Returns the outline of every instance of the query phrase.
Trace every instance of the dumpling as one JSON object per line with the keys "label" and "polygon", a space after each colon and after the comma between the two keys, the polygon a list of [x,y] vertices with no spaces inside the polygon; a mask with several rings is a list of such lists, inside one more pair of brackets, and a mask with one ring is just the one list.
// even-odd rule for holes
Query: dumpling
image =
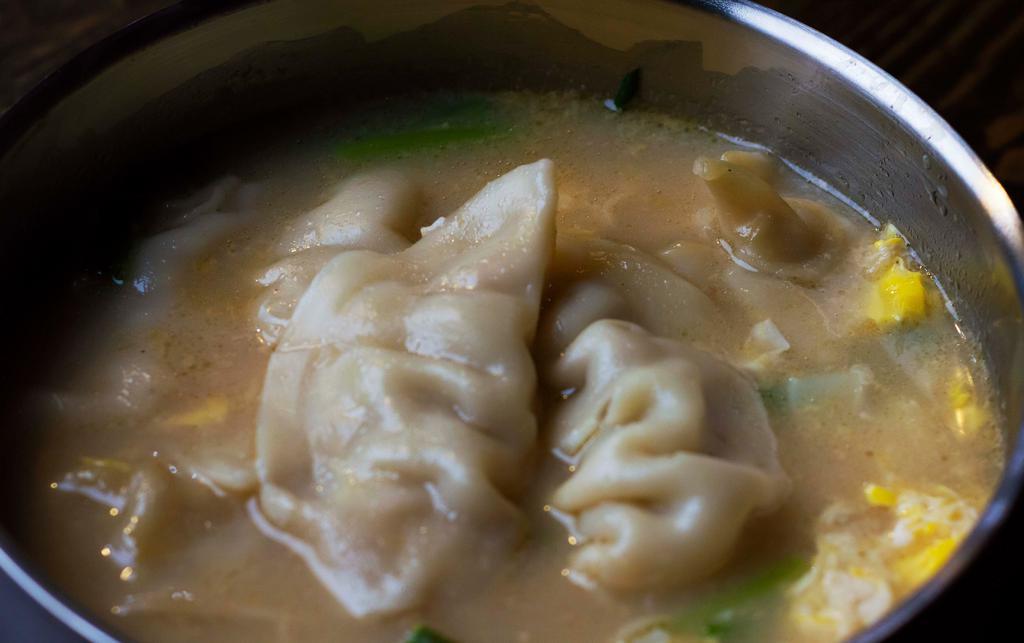
{"label": "dumpling", "polygon": [[726,562],[749,515],[775,508],[789,486],[778,462],[775,439],[758,393],[750,381],[718,358],[675,341],[657,338],[633,323],[602,319],[590,325],[568,348],[554,368],[553,384],[576,392],[554,412],[554,444],[562,456],[574,464],[577,470],[553,492],[551,505],[574,518],[580,542],[569,563],[576,575],[614,590],[637,590],[673,586],[707,576]]}
{"label": "dumpling", "polygon": [[257,466],[260,482],[259,505],[276,538],[302,556],[319,579],[355,617],[394,612],[422,604],[442,582],[446,589],[483,576],[522,536],[523,516],[512,500],[528,480],[537,433],[533,407],[536,377],[529,349],[535,331],[545,271],[553,251],[556,195],[551,162],[544,160],[518,168],[491,183],[452,215],[425,230],[422,238],[408,249],[391,255],[362,250],[343,251],[319,272],[301,299],[269,362],[258,421]]}
{"label": "dumpling", "polygon": [[288,231],[278,243],[278,254],[283,257],[257,277],[257,283],[265,289],[259,300],[256,313],[258,331],[264,342],[271,346],[275,344],[286,325],[299,298],[305,291],[314,277],[330,259],[346,249],[361,249],[390,254],[406,249],[418,234],[416,229],[420,196],[415,184],[402,174],[392,171],[376,171],[356,175],[341,182],[328,201],[292,221]]}
{"label": "dumpling", "polygon": [[[105,330],[97,339],[102,348],[92,344],[68,352],[64,371],[74,374],[70,389],[47,394],[50,403],[39,409],[44,413],[54,413],[69,418],[102,416],[106,422],[114,422],[131,414],[145,414],[157,406],[175,374],[162,357],[166,346],[166,335],[160,328],[181,303],[180,288],[209,257],[221,250],[244,224],[250,221],[261,186],[229,176],[215,181],[186,200],[162,203],[157,213],[155,234],[144,239],[134,248],[122,274],[114,278],[119,286],[103,316],[94,325]],[[101,361],[91,356],[101,353],[106,357]]]}
{"label": "dumpling", "polygon": [[163,317],[174,302],[174,289],[188,270],[192,269],[211,253],[211,249],[221,246],[229,236],[250,220],[249,215],[254,207],[254,195],[260,190],[257,184],[245,183],[234,177],[226,177],[205,188],[188,200],[167,204],[163,218],[164,230],[144,240],[135,251],[124,279],[128,296],[145,296],[146,305],[124,306],[132,312],[128,323],[149,324]]}
{"label": "dumpling", "polygon": [[97,534],[104,539],[101,555],[125,574],[124,580],[141,573],[149,574],[181,563],[174,555],[174,543],[189,526],[179,519],[182,509],[187,506],[194,510],[217,499],[207,489],[171,474],[166,461],[149,457],[124,459],[82,457],[79,466],[60,477],[54,488],[62,492],[82,496],[102,507],[102,512],[110,515],[109,532]]}
{"label": "dumpling", "polygon": [[162,205],[162,211],[158,216],[164,223],[166,228],[177,227],[208,214],[219,212],[247,212],[257,208],[264,192],[264,187],[260,183],[244,182],[234,175],[227,175],[207,185],[198,191],[182,199],[167,202]]}
{"label": "dumpling", "polygon": [[308,249],[283,258],[265,269],[256,279],[257,284],[264,289],[259,297],[255,315],[257,331],[264,343],[272,347],[276,344],[287,325],[298,301],[308,288],[312,280],[328,261],[337,255],[341,250],[330,246],[322,246]]}
{"label": "dumpling", "polygon": [[630,320],[629,307],[624,298],[615,288],[598,279],[582,279],[568,285],[557,294],[546,307],[538,330],[538,343],[542,348],[541,353],[545,355],[558,355],[591,323],[599,319],[617,319]]}
{"label": "dumpling", "polygon": [[843,232],[836,217],[822,205],[802,199],[783,199],[765,177],[764,171],[751,165],[748,159],[742,159],[740,163],[699,157],[694,164],[693,173],[703,179],[714,199],[724,241],[734,257],[760,271],[811,283],[833,265],[842,250]]}
{"label": "dumpling", "polygon": [[[603,300],[602,306],[612,306],[604,316],[636,322],[660,336],[712,342],[718,337],[722,329],[720,324],[708,322],[722,319],[721,310],[700,287],[674,271],[666,261],[631,246],[610,241],[585,233],[559,230],[555,260],[551,270],[552,281],[568,284],[565,292],[552,293],[555,304],[552,312],[563,313],[562,300],[569,300],[577,283],[586,283],[588,299]],[[556,329],[553,324],[562,322],[546,320],[542,327]],[[564,337],[567,333],[561,332],[563,346],[575,336]],[[578,332],[587,324],[573,323]],[[573,313],[578,319],[580,311],[574,309]],[[601,318],[596,316],[585,323]]]}
{"label": "dumpling", "polygon": [[337,248],[361,248],[386,253],[397,252],[409,246],[417,232],[415,216],[418,210],[420,196],[415,184],[398,172],[390,170],[379,170],[355,175],[339,184],[331,198],[291,223],[288,232],[279,242],[279,250],[286,255],[321,246],[333,246]]}
{"label": "dumpling", "polygon": [[779,174],[779,163],[769,153],[753,150],[729,150],[721,155],[721,160],[743,168],[769,184],[774,184]]}
{"label": "dumpling", "polygon": [[733,265],[723,254],[717,244],[686,239],[682,239],[661,250],[658,254],[659,259],[671,267],[674,272],[694,284],[700,284],[705,288],[710,284],[717,288],[723,270]]}
{"label": "dumpling", "polygon": [[797,359],[813,358],[819,363],[842,359],[843,351],[849,350],[842,332],[843,320],[841,314],[830,301],[820,297],[818,290],[804,288],[791,282],[774,278],[768,275],[753,273],[738,266],[731,266],[723,272],[723,294],[730,306],[730,311],[738,318],[744,319],[752,325],[770,317],[792,347],[792,356]]}

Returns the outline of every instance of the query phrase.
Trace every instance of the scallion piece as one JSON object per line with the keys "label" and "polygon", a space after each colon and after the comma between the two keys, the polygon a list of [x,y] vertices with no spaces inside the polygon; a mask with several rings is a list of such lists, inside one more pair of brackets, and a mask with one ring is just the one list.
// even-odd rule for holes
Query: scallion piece
{"label": "scallion piece", "polygon": [[409,155],[436,150],[451,146],[483,141],[508,135],[512,132],[513,122],[498,103],[485,97],[471,96],[441,96],[425,98],[415,104],[415,111],[400,107],[397,111],[384,108],[359,130],[350,132],[339,142],[334,145],[337,156],[350,161],[362,161]]}
{"label": "scallion piece", "polygon": [[752,616],[764,601],[777,597],[785,587],[796,581],[808,571],[809,565],[806,559],[796,556],[789,556],[761,570],[738,584],[715,593],[698,604],[669,619],[663,627],[670,632],[690,633],[722,639],[737,635],[751,624]]}
{"label": "scallion piece", "polygon": [[450,639],[446,638],[430,628],[424,625],[420,625],[411,631],[403,643],[455,643]]}
{"label": "scallion piece", "polygon": [[621,80],[617,91],[613,99],[605,101],[605,106],[609,109],[616,112],[622,112],[630,101],[635,97],[638,92],[640,83],[640,69],[636,68],[627,73]]}
{"label": "scallion piece", "polygon": [[338,156],[351,160],[364,160],[372,158],[396,156],[442,148],[450,145],[484,140],[500,136],[504,130],[494,125],[457,126],[398,132],[365,137],[341,144],[337,147]]}

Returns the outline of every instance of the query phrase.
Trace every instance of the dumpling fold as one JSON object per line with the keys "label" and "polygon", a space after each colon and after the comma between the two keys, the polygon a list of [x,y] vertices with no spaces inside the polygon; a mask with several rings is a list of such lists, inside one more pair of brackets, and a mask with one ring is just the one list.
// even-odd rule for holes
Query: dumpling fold
{"label": "dumpling fold", "polygon": [[[324,265],[301,296],[269,362],[258,421],[257,464],[260,483],[259,508],[277,539],[301,555],[319,579],[355,617],[389,613],[421,605],[439,585],[454,586],[497,565],[522,536],[523,516],[513,500],[530,477],[537,432],[533,410],[536,376],[529,349],[536,327],[545,270],[553,254],[556,195],[551,162],[544,160],[517,168],[487,185],[458,211],[423,230],[423,237],[403,251],[386,243],[377,250],[343,249]],[[336,232],[314,227],[298,236],[301,250]],[[344,238],[358,237],[358,231],[346,227]]]}
{"label": "dumpling fold", "polygon": [[749,516],[775,508],[786,492],[789,484],[778,463],[775,439],[756,388],[741,373],[717,357],[674,340],[655,337],[641,327],[625,321],[601,320],[592,323],[571,343],[554,367],[553,384],[574,393],[554,411],[554,443],[561,455],[575,465],[575,472],[553,492],[551,505],[574,518],[580,541],[570,560],[570,567],[583,578],[614,590],[636,590],[673,586],[707,576],[726,562]]}

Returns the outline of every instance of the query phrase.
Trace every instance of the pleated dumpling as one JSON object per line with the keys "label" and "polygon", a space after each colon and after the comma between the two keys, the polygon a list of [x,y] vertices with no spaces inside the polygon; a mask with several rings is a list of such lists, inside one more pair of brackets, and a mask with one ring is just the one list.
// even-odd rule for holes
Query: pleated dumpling
{"label": "pleated dumpling", "polygon": [[322,246],[332,246],[339,249],[350,248],[369,249],[384,253],[397,252],[409,246],[416,230],[419,193],[414,183],[401,173],[387,170],[376,170],[355,175],[340,183],[326,202],[291,222],[288,232],[278,243],[282,253],[290,254]]}
{"label": "pleated dumpling", "polygon": [[669,263],[658,257],[628,245],[617,243],[584,232],[559,230],[556,242],[556,253],[549,275],[549,281],[559,286],[549,293],[551,300],[541,324],[540,346],[548,352],[559,352],[591,321],[601,318],[614,318],[636,322],[659,336],[672,337],[686,336],[690,340],[710,344],[718,343],[724,324],[708,322],[722,319],[722,312],[701,288],[709,285],[694,283],[674,271]]}
{"label": "pleated dumpling", "polygon": [[733,257],[748,267],[777,276],[801,282],[814,283],[832,268],[845,249],[845,234],[842,220],[822,204],[798,198],[783,198],[772,183],[773,174],[765,164],[767,159],[752,153],[740,155],[728,152],[719,160],[700,157],[695,161],[693,172],[703,179],[715,202],[722,238]]}
{"label": "pleated dumpling", "polygon": [[347,249],[360,249],[389,254],[407,249],[418,234],[419,192],[415,184],[407,177],[398,172],[377,170],[357,174],[341,182],[325,202],[290,222],[287,231],[277,243],[278,256],[283,257],[257,276],[257,283],[265,289],[258,302],[257,325],[261,337],[270,347],[276,343],[287,324],[298,300],[308,287],[313,278],[332,257]]}
{"label": "pleated dumpling", "polygon": [[270,534],[302,556],[324,584],[355,617],[399,611],[422,603],[439,584],[446,590],[486,573],[522,536],[523,516],[512,500],[532,475],[529,465],[537,438],[533,411],[536,377],[529,349],[535,330],[545,270],[553,252],[555,192],[551,162],[545,160],[518,168],[491,183],[451,216],[435,222],[409,249],[390,254],[361,250],[343,251],[325,265],[300,299],[269,363],[258,424],[259,504]]}
{"label": "pleated dumpling", "polygon": [[576,465],[575,472],[554,491],[551,505],[574,518],[580,541],[569,565],[581,578],[615,590],[636,590],[672,586],[705,577],[726,562],[749,515],[776,507],[789,486],[777,460],[776,443],[757,390],[742,374],[716,357],[676,341],[656,337],[633,323],[602,319],[588,326],[572,343],[554,367],[553,385],[575,391],[554,414],[554,442],[561,455]]}

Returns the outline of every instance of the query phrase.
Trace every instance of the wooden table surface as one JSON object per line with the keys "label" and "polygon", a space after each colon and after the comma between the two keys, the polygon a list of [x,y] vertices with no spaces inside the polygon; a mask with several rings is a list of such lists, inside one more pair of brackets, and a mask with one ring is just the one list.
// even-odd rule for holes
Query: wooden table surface
{"label": "wooden table surface", "polygon": [[[1024,211],[1024,0],[767,0],[762,3],[794,17],[840,41],[890,72],[936,109],[968,141],[1007,188],[1019,211]],[[0,111],[6,108],[43,76],[83,48],[133,20],[170,4],[172,0],[0,0]],[[1024,538],[1024,516],[1017,515],[984,560],[905,637],[910,640],[1011,640],[1023,638],[1009,633],[1016,620],[1016,593],[1024,567],[1018,543]],[[74,640],[55,628],[51,618],[23,619],[17,617],[39,610],[5,580],[0,578],[0,641]]]}

